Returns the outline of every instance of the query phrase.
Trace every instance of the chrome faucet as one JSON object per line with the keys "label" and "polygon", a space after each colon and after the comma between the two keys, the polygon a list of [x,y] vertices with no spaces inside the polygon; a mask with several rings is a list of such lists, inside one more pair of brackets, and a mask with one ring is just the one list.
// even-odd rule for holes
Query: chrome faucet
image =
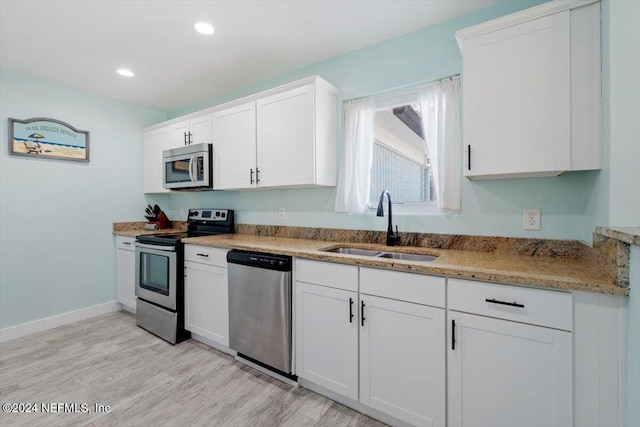
{"label": "chrome faucet", "polygon": [[388,226],[386,238],[386,246],[393,246],[400,241],[400,237],[398,234],[398,229],[396,225],[396,234],[393,233],[392,218],[392,203],[390,194],[384,189],[380,195],[377,211],[377,217],[383,217],[384,215],[383,207],[384,197],[386,194],[388,201]]}

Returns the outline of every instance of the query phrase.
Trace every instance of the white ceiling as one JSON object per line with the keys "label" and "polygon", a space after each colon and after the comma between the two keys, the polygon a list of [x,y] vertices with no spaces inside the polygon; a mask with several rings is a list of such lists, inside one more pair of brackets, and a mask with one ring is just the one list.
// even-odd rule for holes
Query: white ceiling
{"label": "white ceiling", "polygon": [[[324,0],[233,1],[83,0],[0,0],[0,69],[33,76],[110,97],[162,110],[171,110],[209,99],[237,88],[426,27],[493,4],[498,0]],[[215,28],[215,35],[204,36],[195,32],[192,25],[199,20],[209,21]],[[128,79],[115,74],[115,69],[130,68],[137,75]]]}

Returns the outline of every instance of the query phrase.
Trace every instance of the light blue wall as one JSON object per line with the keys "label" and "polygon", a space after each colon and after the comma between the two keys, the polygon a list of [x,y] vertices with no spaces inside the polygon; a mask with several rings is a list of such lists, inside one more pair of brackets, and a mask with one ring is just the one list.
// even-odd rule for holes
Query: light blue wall
{"label": "light blue wall", "polygon": [[[139,218],[145,204],[141,182],[141,128],[166,119],[166,114],[95,96],[25,77],[2,73],[0,79],[0,327],[6,327],[114,300],[115,296],[115,255],[111,228],[113,222]],[[90,163],[23,158],[8,155],[8,117],[19,119],[46,117],[64,121],[78,128],[90,131]]]}
{"label": "light blue wall", "polygon": [[[405,231],[534,237],[560,239],[577,239],[591,243],[591,233],[596,222],[603,220],[603,212],[596,210],[600,205],[596,196],[600,186],[599,172],[579,172],[553,178],[522,179],[475,182],[464,180],[462,191],[462,210],[460,214],[448,215],[394,215],[400,231]],[[474,13],[400,37],[236,90],[207,102],[171,112],[170,116],[175,117],[318,73],[340,89],[339,100],[363,96],[414,83],[436,79],[461,72],[461,56],[454,37],[454,31],[538,4],[544,1],[507,1]],[[184,211],[190,207],[221,207],[238,209],[238,222],[320,227],[386,229],[386,220],[371,214],[360,216],[334,213],[335,189],[322,189],[200,193],[184,195],[152,196],[148,200],[159,202],[174,218],[185,219]],[[522,230],[522,208],[540,208],[542,213],[542,230],[537,232]],[[283,222],[277,218],[278,207],[287,209],[287,218]],[[341,151],[342,137],[338,130],[338,150]],[[342,122],[339,116],[339,129]]]}

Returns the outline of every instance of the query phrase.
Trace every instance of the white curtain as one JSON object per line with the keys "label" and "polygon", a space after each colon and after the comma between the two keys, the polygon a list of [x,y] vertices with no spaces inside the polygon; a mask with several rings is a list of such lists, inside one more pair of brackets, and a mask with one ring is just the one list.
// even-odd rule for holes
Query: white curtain
{"label": "white curtain", "polygon": [[341,212],[364,213],[368,207],[370,186],[370,176],[373,154],[375,115],[375,107],[373,98],[364,98],[347,101],[344,105],[344,149],[338,184],[335,210]]}
{"label": "white curtain", "polygon": [[461,161],[460,118],[460,97],[459,93],[460,79],[456,76],[425,85],[419,87],[419,96],[424,133],[433,173],[434,183],[438,206],[442,210],[461,210]]}

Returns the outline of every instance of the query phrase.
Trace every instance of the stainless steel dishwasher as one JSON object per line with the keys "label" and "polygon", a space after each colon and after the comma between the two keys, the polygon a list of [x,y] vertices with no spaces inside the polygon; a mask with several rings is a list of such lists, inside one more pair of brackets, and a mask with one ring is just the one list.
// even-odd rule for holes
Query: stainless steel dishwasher
{"label": "stainless steel dishwasher", "polygon": [[237,352],[239,356],[263,367],[275,369],[277,373],[291,379],[295,378],[292,374],[292,257],[240,251],[229,251],[227,255],[229,296],[229,347]]}

